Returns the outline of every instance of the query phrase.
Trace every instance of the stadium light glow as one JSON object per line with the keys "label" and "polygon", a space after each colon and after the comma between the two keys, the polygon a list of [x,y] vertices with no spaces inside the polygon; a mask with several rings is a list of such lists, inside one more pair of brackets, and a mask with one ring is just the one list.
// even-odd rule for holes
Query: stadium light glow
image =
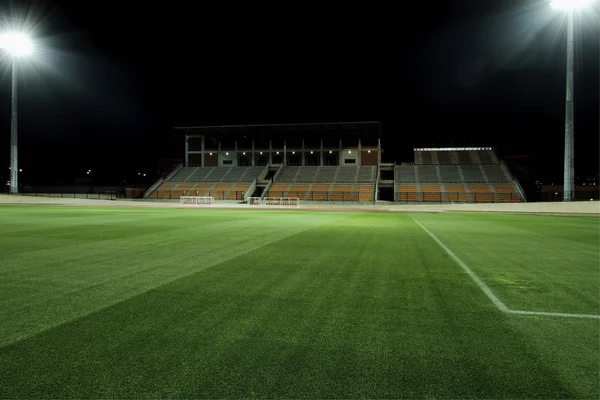
{"label": "stadium light glow", "polygon": [[580,9],[589,5],[596,0],[555,0],[550,3],[551,7],[556,10],[571,10]]}
{"label": "stadium light glow", "polygon": [[13,56],[19,57],[22,56],[26,56],[32,53],[33,49],[33,44],[30,38],[25,34],[17,32],[7,32],[0,35],[0,48],[4,49]]}
{"label": "stadium light glow", "polygon": [[310,151],[310,154],[313,154],[313,151]]}
{"label": "stadium light glow", "polygon": [[279,152],[277,150],[276,154],[279,155]]}
{"label": "stadium light glow", "polygon": [[332,152],[330,149],[329,153],[331,154]]}
{"label": "stadium light glow", "polygon": [[227,153],[226,151],[226,155],[229,155],[228,151]]}

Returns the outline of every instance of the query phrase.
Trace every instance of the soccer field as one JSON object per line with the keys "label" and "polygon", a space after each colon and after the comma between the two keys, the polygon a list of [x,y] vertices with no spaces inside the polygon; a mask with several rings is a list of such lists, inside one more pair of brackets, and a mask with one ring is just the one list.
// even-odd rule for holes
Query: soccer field
{"label": "soccer field", "polygon": [[522,215],[321,212],[268,210],[159,209],[0,206],[0,398],[257,398],[594,398],[600,398],[600,218]]}

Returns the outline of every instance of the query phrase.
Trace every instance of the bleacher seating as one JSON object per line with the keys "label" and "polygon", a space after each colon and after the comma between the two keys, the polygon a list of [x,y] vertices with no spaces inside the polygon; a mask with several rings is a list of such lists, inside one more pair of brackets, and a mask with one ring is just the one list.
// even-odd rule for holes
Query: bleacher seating
{"label": "bleacher seating", "polygon": [[509,183],[510,181],[503,171],[502,166],[498,165],[483,165],[482,167],[487,178],[488,182],[501,183]]}
{"label": "bleacher seating", "polygon": [[444,184],[444,193],[446,202],[468,202],[469,198],[468,194],[463,183],[452,183],[448,184]]}
{"label": "bleacher seating", "polygon": [[446,183],[455,183],[462,182],[457,165],[440,165],[439,167],[441,182]]}
{"label": "bleacher seating", "polygon": [[463,165],[460,167],[463,175],[463,181],[468,183],[472,183],[485,182],[481,169],[478,165]]}
{"label": "bleacher seating", "polygon": [[419,182],[428,183],[439,182],[439,179],[437,175],[437,170],[435,165],[420,165],[418,169],[417,177]]}
{"label": "bleacher seating", "polygon": [[183,167],[172,177],[151,193],[148,197],[158,199],[177,199],[182,196],[210,196],[219,199],[241,199],[240,192],[246,192],[265,168],[263,165],[256,167]]}
{"label": "bleacher seating", "polygon": [[357,180],[359,182],[374,182],[376,179],[376,174],[377,168],[374,166],[361,166],[359,168]]}
{"label": "bleacher seating", "polygon": [[415,165],[397,165],[394,169],[394,178],[396,182],[409,183],[417,183],[415,172]]}
{"label": "bleacher seating", "polygon": [[522,201],[519,189],[504,165],[500,162],[491,148],[469,148],[467,149],[415,149],[414,159],[415,165],[399,165],[394,168],[394,179],[396,186],[396,201],[430,202],[497,202]]}
{"label": "bleacher seating", "polygon": [[339,169],[337,176],[336,182],[354,182],[356,177],[356,171],[357,167],[344,166],[340,166]]}
{"label": "bleacher seating", "polygon": [[375,184],[377,176],[377,166],[347,166],[320,166],[286,167],[279,173],[265,195],[265,197],[297,197],[302,200],[317,201],[373,201]]}
{"label": "bleacher seating", "polygon": [[420,198],[418,189],[417,184],[411,183],[401,183],[397,185],[397,200],[401,201],[418,202]]}

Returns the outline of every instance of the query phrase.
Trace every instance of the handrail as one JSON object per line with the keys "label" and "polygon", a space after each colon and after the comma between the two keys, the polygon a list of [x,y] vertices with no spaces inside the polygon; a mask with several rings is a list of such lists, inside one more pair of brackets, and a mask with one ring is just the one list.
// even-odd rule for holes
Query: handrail
{"label": "handrail", "polygon": [[179,170],[183,168],[184,163],[180,163],[170,172],[164,177],[159,179],[158,181],[153,184],[150,188],[145,191],[142,197],[144,199],[145,199],[155,190],[163,183],[167,181],[173,177]]}

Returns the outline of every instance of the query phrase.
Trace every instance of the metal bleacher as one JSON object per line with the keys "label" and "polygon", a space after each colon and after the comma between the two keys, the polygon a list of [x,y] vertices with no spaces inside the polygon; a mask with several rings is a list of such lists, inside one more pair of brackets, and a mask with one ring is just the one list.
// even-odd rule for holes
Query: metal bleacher
{"label": "metal bleacher", "polygon": [[377,166],[319,166],[289,167],[285,166],[281,171],[264,197],[296,197],[301,200],[316,201],[373,201],[374,197],[375,182],[377,177]]}
{"label": "metal bleacher", "polygon": [[264,166],[254,167],[183,167],[172,177],[168,181],[164,182],[147,197],[154,199],[177,199],[182,196],[209,196],[225,200],[239,200],[243,199],[244,195],[265,168]]}
{"label": "metal bleacher", "polygon": [[475,148],[473,149],[415,149],[415,165],[399,165],[394,167],[395,195],[396,201],[415,202],[518,202],[525,201],[516,181],[505,166],[499,161],[492,148]]}

